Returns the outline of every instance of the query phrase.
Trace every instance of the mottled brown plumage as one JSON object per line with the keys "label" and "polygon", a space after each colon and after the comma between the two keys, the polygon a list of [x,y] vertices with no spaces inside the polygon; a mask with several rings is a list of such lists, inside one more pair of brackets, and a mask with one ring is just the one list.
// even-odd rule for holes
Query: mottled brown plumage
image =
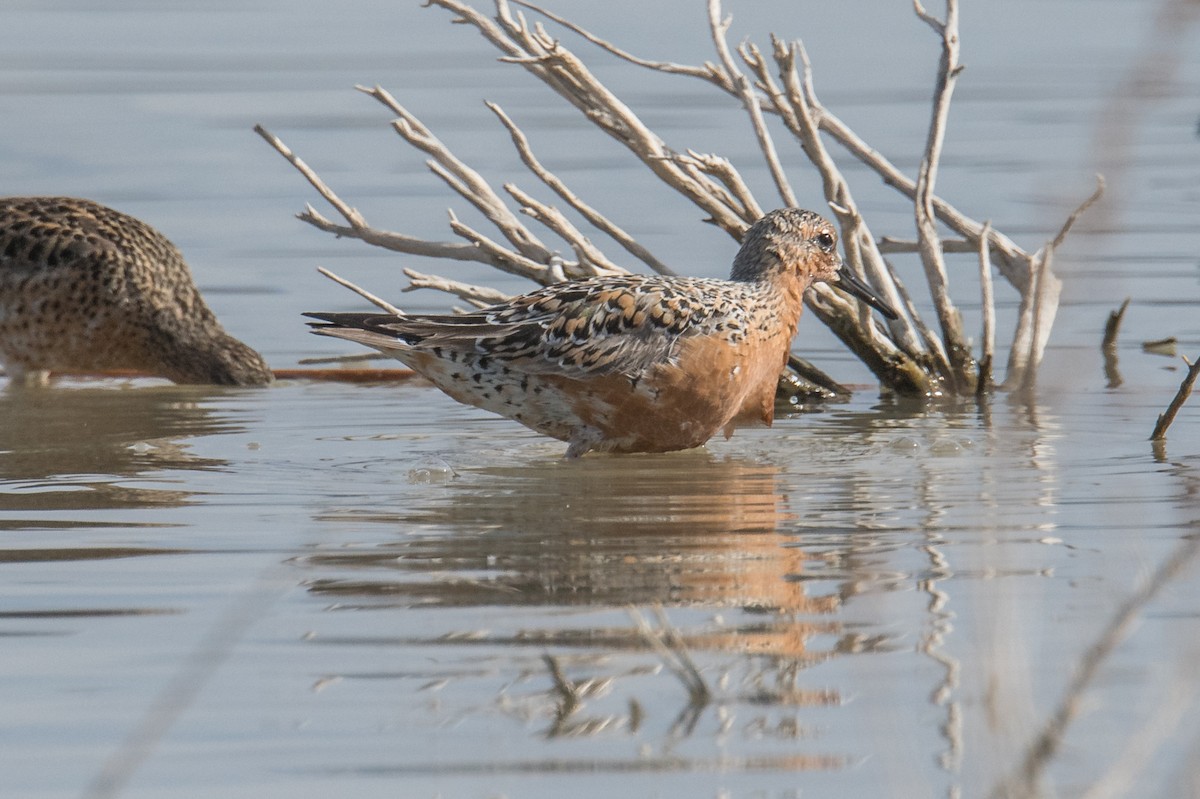
{"label": "mottled brown plumage", "polygon": [[624,452],[670,451],[698,446],[723,429],[728,436],[738,423],[772,423],[776,385],[801,313],[803,293],[816,280],[839,284],[891,316],[895,313],[844,269],[836,251],[837,233],[823,217],[797,208],[769,212],[747,231],[729,280],[631,275],[559,283],[469,314],[428,316],[315,313],[314,332],[361,342],[398,358],[459,401],[499,413],[544,434],[569,442],[568,458],[593,450]]}
{"label": "mottled brown plumage", "polygon": [[62,197],[0,197],[0,362],[13,382],[45,383],[49,371],[84,371],[133,370],[161,376],[176,382],[239,385],[265,384],[273,377],[260,355],[225,331],[202,298],[178,249],[158,232],[137,219],[91,201]]}

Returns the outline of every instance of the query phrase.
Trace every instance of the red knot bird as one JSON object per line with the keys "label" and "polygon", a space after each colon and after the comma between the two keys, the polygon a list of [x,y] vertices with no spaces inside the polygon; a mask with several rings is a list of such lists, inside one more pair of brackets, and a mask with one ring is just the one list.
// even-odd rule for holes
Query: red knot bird
{"label": "red knot bird", "polygon": [[567,458],[576,458],[591,450],[627,453],[672,451],[700,446],[721,430],[729,437],[736,425],[773,422],[776,387],[801,315],[804,292],[816,281],[826,281],[853,294],[893,319],[896,313],[845,267],[837,252],[837,231],[816,213],[792,208],[768,212],[746,232],[729,279],[627,275],[557,283],[484,309],[458,315],[386,315],[359,313],[312,313],[314,332],[366,344],[402,361],[454,399],[513,419],[541,433],[568,443]]}
{"label": "red knot bird", "polygon": [[113,370],[132,370],[164,377],[178,383],[236,385],[260,385],[272,381],[272,373],[258,353],[226,332],[204,301],[179,250],[159,232],[135,218],[88,200],[63,197],[0,197],[0,362],[13,383],[44,384],[50,371],[103,372]]}

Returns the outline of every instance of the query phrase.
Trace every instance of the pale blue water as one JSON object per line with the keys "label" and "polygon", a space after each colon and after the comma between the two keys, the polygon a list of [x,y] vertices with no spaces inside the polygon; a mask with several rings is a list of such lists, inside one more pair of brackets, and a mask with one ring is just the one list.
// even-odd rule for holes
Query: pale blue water
{"label": "pale blue water", "polygon": [[[1170,560],[1191,564],[1200,486],[1197,407],[1185,406],[1162,452],[1145,439],[1182,377],[1179,360],[1142,353],[1141,341],[1176,335],[1180,353],[1199,357],[1200,15],[1194,3],[1028,2],[964,3],[962,74],[940,185],[950,199],[1033,248],[1049,237],[1102,170],[1111,190],[1059,253],[1065,298],[1033,404],[1000,395],[990,406],[929,409],[882,402],[866,387],[849,403],[676,455],[560,461],[563,446],[420,387],[285,383],[263,391],[81,383],[43,394],[0,397],[0,796],[93,796],[106,764],[121,771],[121,797],[479,796],[984,796],[1014,768],[1123,602]],[[531,185],[482,100],[496,99],[526,128],[546,163],[683,272],[722,275],[735,246],[512,66],[500,65],[475,32],[415,3],[64,3],[8,3],[0,59],[0,164],[6,193],[84,195],[145,218],[181,245],[218,315],[278,367],[353,348],[306,334],[300,312],[361,306],[314,271],[324,264],[415,310],[448,307],[436,293],[399,294],[401,265],[434,272],[439,265],[331,239],[292,218],[316,194],[250,130],[259,121],[288,142],[374,224],[429,238],[447,238],[445,208],[469,216],[387,126],[387,113],[351,86],[382,83],[491,179]],[[1199,586],[1194,567],[1169,576],[1098,670],[1043,779],[1045,795],[1186,796],[1197,792],[1196,651]],[[735,39],[772,30],[806,39],[823,100],[906,169],[918,161],[936,55],[932,34],[897,3],[733,3]],[[743,165],[763,198],[769,186],[737,108],[696,81],[647,76],[564,38],[675,146],[719,151]],[[554,6],[638,54],[695,63],[711,57],[701,5],[678,1],[643,21],[635,3]],[[659,605],[682,636],[714,697],[701,705],[637,630],[631,608],[654,624]],[[859,168],[846,168],[873,225],[903,233],[908,208]],[[869,375],[807,318],[797,348],[842,379],[866,385]],[[1105,316],[1131,295],[1120,342],[1123,387],[1107,390],[1098,346]],[[952,279],[971,331],[978,328],[974,262],[962,261]],[[563,714],[545,654],[586,694],[575,712]],[[790,145],[780,147],[805,204],[821,205],[815,181]],[[513,280],[465,267],[454,275],[520,290]]]}

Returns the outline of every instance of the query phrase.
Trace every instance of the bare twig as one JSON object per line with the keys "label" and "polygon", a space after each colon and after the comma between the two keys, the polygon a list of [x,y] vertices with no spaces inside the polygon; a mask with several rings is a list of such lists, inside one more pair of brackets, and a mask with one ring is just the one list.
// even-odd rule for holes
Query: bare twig
{"label": "bare twig", "polygon": [[727,158],[711,154],[703,154],[690,149],[686,155],[681,154],[672,156],[677,163],[695,168],[704,173],[718,178],[731,194],[731,202],[735,202],[743,215],[747,218],[759,218],[764,212],[738,171]]}
{"label": "bare twig", "polygon": [[474,285],[452,280],[439,276],[425,274],[406,267],[403,274],[410,279],[409,285],[402,290],[407,292],[422,289],[433,289],[457,296],[479,307],[483,307],[502,302],[509,299],[509,295],[493,288]]}
{"label": "bare twig", "polygon": [[1141,345],[1143,352],[1150,354],[1164,356],[1173,358],[1176,354],[1177,350],[1178,339],[1172,335],[1164,338],[1144,341]]}
{"label": "bare twig", "polygon": [[[1028,298],[1029,315],[1022,314],[1016,337],[1021,338],[1024,325],[1028,322],[1027,349],[1016,373],[1020,380],[1015,380],[1011,367],[1006,379],[1009,385],[1014,385],[1025,391],[1029,391],[1033,388],[1055,314],[1057,310],[1062,284],[1051,269],[1055,251],[1053,247],[1045,247],[1036,254],[1031,270],[1031,282],[1026,296],[1022,298],[1022,311]],[[1015,339],[1012,351],[1017,353],[1021,350]]]}
{"label": "bare twig", "polygon": [[[450,227],[455,234],[475,244],[477,248],[488,256],[488,261],[500,271],[534,280],[543,284],[554,282],[556,278],[551,274],[550,268],[546,265],[507,248],[459,220],[453,211],[449,211]],[[553,256],[547,253],[547,262]]]}
{"label": "bare twig", "polygon": [[735,90],[728,74],[722,71],[720,67],[710,63],[702,67],[696,67],[669,62],[641,59],[562,17],[526,0],[510,0],[516,4],[531,9],[584,38],[588,41],[615,56],[636,65],[661,72],[696,77],[717,82],[731,92]]}
{"label": "bare twig", "polygon": [[659,274],[674,275],[674,271],[655,257],[624,230],[579,198],[555,175],[545,168],[535,156],[524,133],[497,104],[488,102],[487,107],[494,112],[508,130],[522,160],[530,170],[545,184],[579,212],[589,223],[609,236],[629,252]]}
{"label": "bare twig", "polygon": [[790,354],[788,360],[788,368],[801,378],[817,386],[829,391],[835,396],[845,398],[851,396],[852,392],[849,388],[836,381],[830,376],[803,358]]}
{"label": "bare twig", "polygon": [[309,204],[297,217],[317,228],[341,237],[357,238],[375,246],[410,254],[459,260],[488,261],[480,252],[478,248],[468,244],[427,241],[371,228],[359,212],[340,199],[309,166],[279,139],[258,124],[254,130],[296,168],[326,201],[330,203],[348,223],[348,226],[335,223],[325,217]]}
{"label": "bare twig", "polygon": [[720,0],[708,0],[708,11],[710,30],[719,58],[750,119],[761,150],[779,194],[785,206],[791,207],[797,204],[795,196],[780,164],[773,140],[766,126],[758,96],[744,75],[736,65],[726,39],[727,33],[732,20],[728,17],[723,19]]}
{"label": "bare twig", "polygon": [[394,130],[410,144],[431,156],[430,169],[493,223],[522,255],[534,261],[546,261],[552,252],[530,232],[510,210],[482,176],[459,159],[414,115],[396,101],[394,97],[380,86],[368,87],[359,85],[357,89],[380,102],[398,116],[392,123]]}
{"label": "bare twig", "polygon": [[497,20],[493,21],[460,0],[430,0],[430,4],[452,10],[464,21],[476,27],[485,37],[506,54],[501,60],[519,65],[532,73],[585,115],[596,127],[625,146],[657,176],[703,209],[720,227],[738,237],[752,221],[741,218],[712,191],[714,184],[702,175],[682,168],[670,159],[672,152],[658,135],[648,128],[634,112],[591,73],[577,56],[536,26],[532,28],[521,18],[513,18],[506,0],[497,0]]}
{"label": "bare twig", "polygon": [[1106,182],[1103,175],[1097,173],[1096,178],[1097,184],[1095,190],[1070,214],[1049,246],[1056,249],[1062,244],[1070,230],[1081,215],[1102,198],[1106,188]]}
{"label": "bare twig", "polygon": [[949,294],[948,278],[935,220],[932,201],[954,86],[961,68],[958,62],[959,45],[957,0],[946,0],[946,17],[944,23],[926,13],[919,0],[913,0],[916,14],[934,29],[943,42],[931,118],[924,153],[919,169],[914,204],[920,254],[941,328],[943,340],[951,368],[949,376],[955,381],[955,393],[967,393],[974,389],[973,360],[962,329],[961,318]]}
{"label": "bare twig", "polygon": [[593,276],[600,274],[621,274],[627,271],[613,262],[597,247],[568,219],[559,210],[536,199],[513,184],[509,183],[503,187],[522,207],[522,212],[539,221],[558,235],[572,247],[578,260],[573,269],[565,273],[569,280]]}
{"label": "bare twig", "polygon": [[555,689],[561,700],[560,713],[564,716],[570,715],[580,704],[580,696],[576,685],[565,676],[557,659],[548,654],[543,654],[543,661],[548,667]]}
{"label": "bare twig", "polygon": [[1175,396],[1164,412],[1158,418],[1150,440],[1155,441],[1162,441],[1166,439],[1167,430],[1173,422],[1178,412],[1190,395],[1197,379],[1200,375],[1200,359],[1193,363],[1183,358],[1184,363],[1188,366],[1187,372]]}
{"label": "bare twig", "polygon": [[317,267],[318,272],[336,283],[345,287],[392,315],[402,315],[402,310],[353,283],[322,267]]}
{"label": "bare twig", "polygon": [[[808,98],[821,130],[828,133],[853,155],[880,175],[884,181],[912,199],[916,193],[916,182],[906,176],[880,153],[869,146],[843,122],[817,101],[815,95]],[[700,66],[690,66],[639,58],[617,47],[580,27],[525,0],[513,0],[542,14],[573,31],[610,53],[635,65],[661,72],[699,78],[734,96],[740,97],[740,91],[725,69],[710,63]],[[1010,239],[997,231],[989,230],[989,245],[996,255],[1001,272],[1015,287],[1022,287],[1028,278],[1028,255]],[[933,209],[939,220],[969,240],[962,251],[974,252],[983,226],[967,217],[939,197],[932,196]],[[787,118],[786,105],[779,102],[758,74],[760,87],[771,102],[761,103],[762,111]],[[739,46],[739,51],[752,69],[756,48],[751,44]]]}
{"label": "bare twig", "polygon": [[1097,187],[1070,215],[1055,237],[1030,258],[1030,284],[1022,291],[1018,322],[1010,349],[1005,388],[1031,387],[1042,358],[1057,311],[1062,284],[1051,268],[1056,250],[1076,220],[1102,196],[1105,184],[1102,176],[1097,175]]}
{"label": "bare twig", "polygon": [[1104,358],[1104,369],[1107,381],[1107,387],[1111,389],[1119,387],[1123,382],[1118,368],[1117,339],[1121,322],[1130,303],[1130,298],[1126,298],[1117,310],[1110,312],[1106,324],[1101,348]]}
{"label": "bare twig", "polygon": [[991,272],[991,261],[988,247],[990,227],[990,222],[985,221],[979,240],[979,269],[980,277],[982,318],[981,353],[976,391],[978,396],[990,392],[993,380],[992,375],[995,341],[995,309],[993,283]]}
{"label": "bare twig", "polygon": [[279,139],[268,131],[261,125],[255,125],[253,130],[294,166],[328,203],[333,206],[354,229],[366,228],[367,224],[359,212],[342,201],[320,178],[312,169]]}
{"label": "bare twig", "polygon": [[[877,243],[878,249],[883,254],[918,253],[920,249],[919,241],[907,239],[901,239],[889,236],[882,236]],[[940,242],[943,253],[977,253],[979,249],[979,242],[974,240],[958,239],[947,239],[941,238]],[[985,237],[981,235],[980,238],[990,238],[990,227],[988,227],[989,235]]]}

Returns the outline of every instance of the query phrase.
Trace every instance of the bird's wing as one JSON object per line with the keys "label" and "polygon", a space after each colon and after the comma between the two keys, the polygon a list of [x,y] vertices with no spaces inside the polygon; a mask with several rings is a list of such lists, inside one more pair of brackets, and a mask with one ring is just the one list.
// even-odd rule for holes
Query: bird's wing
{"label": "bird's wing", "polygon": [[363,314],[307,314],[322,321],[313,325],[315,332],[349,339],[385,350],[410,349],[414,351],[467,353],[492,359],[519,371],[583,376],[619,373],[635,378],[653,364],[670,362],[679,337],[702,332],[718,314],[728,323],[738,324],[727,316],[738,309],[738,304],[725,308],[714,303],[703,279],[671,279],[641,276],[622,276],[556,284],[478,311],[456,315],[416,316],[386,316]]}

